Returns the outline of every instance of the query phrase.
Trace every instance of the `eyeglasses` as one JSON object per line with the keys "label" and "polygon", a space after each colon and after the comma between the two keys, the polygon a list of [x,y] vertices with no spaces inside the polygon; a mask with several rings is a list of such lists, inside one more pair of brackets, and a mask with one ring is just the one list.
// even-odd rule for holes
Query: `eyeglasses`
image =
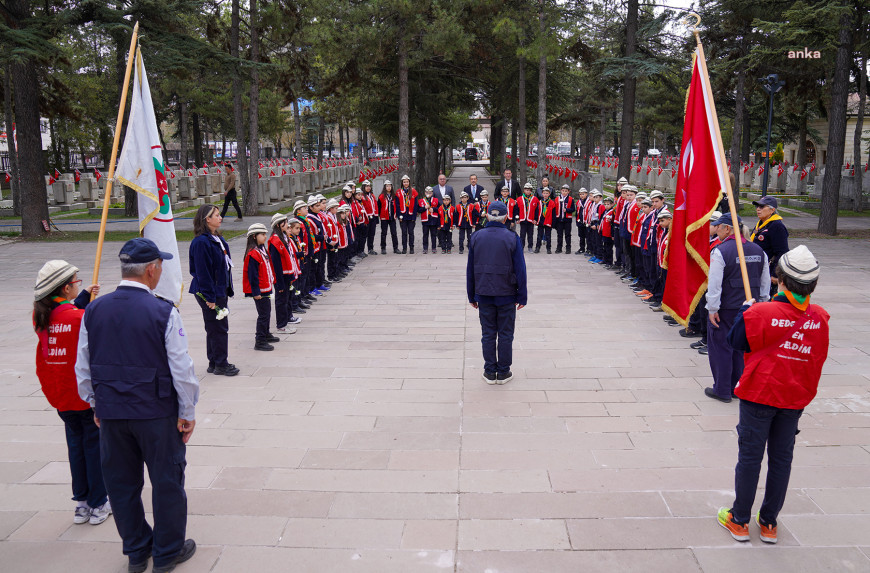
{"label": "eyeglasses", "polygon": [[77,285],[83,282],[82,278],[77,280],[71,281],[67,284],[72,285]]}

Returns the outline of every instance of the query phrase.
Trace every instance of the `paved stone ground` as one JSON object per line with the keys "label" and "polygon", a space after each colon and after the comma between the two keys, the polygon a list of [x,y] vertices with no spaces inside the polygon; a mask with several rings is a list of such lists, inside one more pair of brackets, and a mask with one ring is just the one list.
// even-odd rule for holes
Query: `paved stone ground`
{"label": "paved stone ground", "polygon": [[[478,320],[464,297],[464,257],[458,255],[370,256],[306,314],[297,334],[285,337],[274,353],[253,352],[254,306],[247,300],[231,302],[231,358],[243,371],[237,378],[208,376],[199,308],[188,297],[181,306],[202,386],[196,429],[188,449],[189,535],[197,540],[200,551],[178,572],[301,571],[605,571],[730,572],[750,569],[788,571],[870,571],[870,314],[868,241],[822,240],[806,242],[823,262],[822,282],[815,300],[830,310],[832,343],[819,394],[802,419],[789,494],[780,523],[780,545],[763,547],[753,526],[751,544],[740,545],[715,523],[715,510],[732,501],[738,407],[708,400],[701,390],[710,383],[708,363],[654,313],[648,312],[614,276],[574,255],[529,255],[530,305],[518,313],[513,382],[494,388],[482,382]],[[22,572],[126,571],[115,524],[73,525],[63,426],[41,395],[33,371],[34,336],[28,316],[35,271],[48,258],[64,257],[91,274],[93,244],[13,244],[0,246],[7,324],[0,334],[0,570]],[[118,283],[118,270],[109,257],[120,245],[109,243],[102,281],[108,291]],[[239,263],[243,244],[237,239],[231,245]]]}

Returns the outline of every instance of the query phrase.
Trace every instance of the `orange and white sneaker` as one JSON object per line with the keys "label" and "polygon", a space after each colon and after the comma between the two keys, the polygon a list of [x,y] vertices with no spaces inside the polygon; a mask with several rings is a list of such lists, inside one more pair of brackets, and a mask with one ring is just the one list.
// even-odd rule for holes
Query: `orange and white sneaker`
{"label": "orange and white sneaker", "polygon": [[734,522],[730,508],[721,507],[718,511],[717,519],[719,524],[724,528],[728,530],[733,538],[738,541],[745,542],[750,540],[748,528],[746,524],[742,525]]}
{"label": "orange and white sneaker", "polygon": [[758,512],[756,516],[756,522],[760,529],[760,538],[762,542],[773,544],[777,544],[777,525],[770,526],[762,522],[760,518],[760,512]]}

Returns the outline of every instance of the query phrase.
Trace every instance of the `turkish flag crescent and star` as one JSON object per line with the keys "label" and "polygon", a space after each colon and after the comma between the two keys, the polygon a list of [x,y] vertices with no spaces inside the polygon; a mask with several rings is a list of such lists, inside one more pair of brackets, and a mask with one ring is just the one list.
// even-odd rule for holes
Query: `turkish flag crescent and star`
{"label": "turkish flag crescent and star", "polygon": [[674,211],[667,257],[668,275],[661,307],[684,326],[705,292],[710,259],[709,220],[718,203],[726,184],[724,167],[715,130],[718,123],[702,52],[696,52],[687,100],[680,159],[678,169]]}

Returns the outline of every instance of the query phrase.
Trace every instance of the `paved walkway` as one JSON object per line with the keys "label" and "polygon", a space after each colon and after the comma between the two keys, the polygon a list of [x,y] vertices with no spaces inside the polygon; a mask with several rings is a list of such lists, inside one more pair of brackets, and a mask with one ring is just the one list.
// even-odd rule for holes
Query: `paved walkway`
{"label": "paved walkway", "polygon": [[[870,313],[868,241],[806,241],[824,264],[817,301],[831,312],[832,345],[819,395],[803,416],[789,495],[781,518],[779,546],[762,546],[753,525],[751,545],[740,545],[715,523],[715,510],[732,502],[738,405],[713,402],[702,395],[710,380],[708,363],[655,314],[648,311],[610,274],[574,255],[529,255],[530,305],[518,313],[513,382],[497,388],[482,382],[478,320],[464,297],[464,257],[458,255],[370,256],[307,313],[296,335],[286,336],[273,353],[253,352],[254,305],[237,297],[231,304],[231,358],[243,371],[237,378],[208,376],[199,308],[188,297],[181,306],[202,386],[196,429],[188,449],[189,534],[201,549],[179,572],[391,571],[562,571],[729,572],[753,569],[776,571],[870,571]],[[63,257],[90,273],[93,244],[15,244],[0,246],[7,325],[0,334],[0,395],[0,570],[20,572],[123,572],[126,564],[114,525],[73,525],[63,425],[41,395],[33,371],[34,336],[29,317],[34,274],[44,259]],[[120,280],[112,256],[120,245],[108,244],[102,281],[108,291]],[[239,263],[243,244],[237,239],[230,244]]]}

